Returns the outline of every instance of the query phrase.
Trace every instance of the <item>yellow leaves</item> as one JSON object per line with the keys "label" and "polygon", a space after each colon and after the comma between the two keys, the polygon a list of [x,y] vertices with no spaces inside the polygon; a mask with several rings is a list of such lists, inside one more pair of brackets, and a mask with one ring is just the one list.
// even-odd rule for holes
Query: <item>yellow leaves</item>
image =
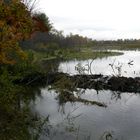
{"label": "yellow leaves", "polygon": [[19,41],[27,38],[30,37],[30,36],[33,32],[38,31],[48,32],[51,28],[51,24],[49,24],[49,21],[45,14],[39,14],[32,16],[31,15],[30,11],[28,11],[28,8],[20,1],[22,0],[11,0],[7,1],[3,0],[0,0],[0,64],[6,63],[12,64],[21,59],[25,59],[26,57],[25,53],[22,51],[18,44]]}
{"label": "yellow leaves", "polygon": [[0,28],[2,28],[4,26],[5,22],[1,20],[0,21]]}
{"label": "yellow leaves", "polygon": [[9,52],[5,51],[7,52],[2,51],[4,52],[0,53],[0,59],[1,61],[0,62],[4,64],[15,64],[17,62],[14,60],[9,58],[8,60],[7,57],[8,57],[7,54]]}
{"label": "yellow leaves", "polygon": [[11,0],[10,4],[5,3],[4,1],[0,1],[0,64],[13,64],[17,61],[21,59],[26,59],[27,56],[26,55],[21,49],[18,44],[19,41],[28,37],[30,34],[32,30],[33,25],[32,23],[32,19],[30,14],[27,10],[26,6],[19,0]]}
{"label": "yellow leaves", "polygon": [[27,54],[22,50],[18,48],[17,52],[20,57],[22,60],[26,60],[27,58]]}

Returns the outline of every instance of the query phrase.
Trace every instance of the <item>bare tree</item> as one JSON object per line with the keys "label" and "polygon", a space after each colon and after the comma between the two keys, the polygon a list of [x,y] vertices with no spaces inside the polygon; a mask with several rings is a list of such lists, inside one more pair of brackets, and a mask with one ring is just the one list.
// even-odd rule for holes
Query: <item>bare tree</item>
{"label": "bare tree", "polygon": [[37,6],[38,0],[21,0],[21,2],[23,2],[25,4],[28,9],[30,13],[33,13],[35,10]]}

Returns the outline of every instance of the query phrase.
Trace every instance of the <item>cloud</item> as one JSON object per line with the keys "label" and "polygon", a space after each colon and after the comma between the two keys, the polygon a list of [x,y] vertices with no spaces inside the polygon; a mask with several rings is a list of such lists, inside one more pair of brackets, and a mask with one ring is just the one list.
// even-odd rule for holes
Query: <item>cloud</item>
{"label": "cloud", "polygon": [[140,17],[139,19],[140,7],[139,9],[140,1],[138,0],[105,0],[107,1],[99,0],[69,0],[71,1],[61,0],[58,1],[54,0],[41,0],[40,2],[40,6],[43,11],[48,15],[55,28],[59,30],[64,30],[65,33],[71,33],[69,32],[76,33],[83,35],[83,34],[90,37],[94,35],[95,38],[99,39],[106,38],[104,39],[130,38],[140,38]]}

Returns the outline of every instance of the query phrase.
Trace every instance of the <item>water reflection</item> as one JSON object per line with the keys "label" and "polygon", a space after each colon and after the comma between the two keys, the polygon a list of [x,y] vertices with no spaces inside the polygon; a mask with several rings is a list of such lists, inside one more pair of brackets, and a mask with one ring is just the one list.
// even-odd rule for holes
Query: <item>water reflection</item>
{"label": "water reflection", "polygon": [[[81,140],[89,139],[93,140],[110,140],[114,140],[119,139],[117,140],[125,139],[130,140],[135,139],[133,140],[138,140],[140,136],[139,132],[140,128],[140,99],[139,94],[129,93],[119,93],[105,90],[98,93],[94,90],[89,90],[79,89],[79,95],[83,99],[91,100],[95,100],[99,102],[104,102],[107,104],[107,108],[102,108],[97,106],[91,105],[86,105],[82,103],[78,102],[66,102],[60,105],[57,98],[58,94],[52,88],[51,90],[47,87],[41,89],[42,98],[38,97],[34,105],[34,110],[40,114],[45,117],[49,115],[49,119],[51,127],[50,130],[50,139],[57,140],[62,140],[67,139],[72,140],[76,140],[77,138]],[[42,134],[41,138],[45,140],[46,136]]]}
{"label": "water reflection", "polygon": [[[53,86],[49,86],[42,88],[38,91],[37,90],[34,92],[38,92],[40,96],[35,96],[33,102],[31,102],[31,107],[35,113],[40,114],[42,118],[49,117],[47,123],[43,126],[42,130],[43,130],[40,136],[40,140],[89,140],[139,140],[140,136],[139,129],[140,131],[140,98],[139,94],[131,93],[125,93],[117,92],[106,90],[97,91],[93,89],[78,89],[68,81],[67,81],[62,78],[58,83],[57,88]],[[140,76],[140,64],[139,66],[140,53],[137,51],[125,51],[123,56],[116,56],[100,59],[84,61],[80,61],[58,62],[52,63],[56,67],[51,66],[50,68],[52,72],[58,71],[62,71],[69,74],[75,74],[80,73],[74,69],[78,63],[81,64],[81,68],[87,68],[90,66],[92,71],[84,69],[85,74],[99,74],[121,76],[131,77],[135,77]],[[99,103],[105,103],[108,107],[101,107],[97,105],[85,102],[86,101],[95,101]],[[45,62],[47,66],[43,65],[47,68],[50,66]]]}
{"label": "water reflection", "polygon": [[62,60],[56,59],[51,59],[49,60],[43,60],[41,63],[42,71],[44,69],[45,72],[58,72],[59,65],[61,61]]}

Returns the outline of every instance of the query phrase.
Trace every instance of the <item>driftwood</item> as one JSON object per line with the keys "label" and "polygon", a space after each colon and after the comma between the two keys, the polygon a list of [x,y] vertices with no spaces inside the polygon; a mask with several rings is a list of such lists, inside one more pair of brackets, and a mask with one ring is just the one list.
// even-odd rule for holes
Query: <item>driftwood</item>
{"label": "driftwood", "polygon": [[[19,79],[13,82],[18,83],[28,85],[42,84],[47,85],[53,84],[61,79],[62,82],[62,78],[67,79],[71,82],[77,87],[75,88],[81,88],[85,89],[89,88],[90,89],[101,90],[103,89],[116,91],[125,92],[136,92],[140,93],[140,77],[133,78],[121,77],[110,76],[98,75],[72,75],[72,76],[65,73],[60,73],[56,72],[58,73],[51,73],[46,75],[39,73],[35,73],[27,76],[22,79]],[[66,82],[64,81],[63,81],[64,83]]]}
{"label": "driftwood", "polygon": [[132,78],[128,77],[130,78],[124,77],[119,77],[111,76],[113,77],[108,76],[98,75],[74,75],[76,76],[72,76],[73,81],[77,81],[76,82],[79,88],[82,88],[87,89],[85,88],[100,90],[104,89],[108,90],[108,89],[113,91],[128,92],[133,92],[137,93],[136,92],[140,93],[140,77]]}
{"label": "driftwood", "polygon": [[72,75],[72,76],[65,73],[50,73],[45,75],[37,72],[27,76],[21,79],[14,81],[14,83],[22,84],[28,86],[41,86],[52,85],[52,88],[59,92],[58,97],[60,103],[64,103],[69,101],[72,102],[79,102],[87,104],[96,105],[102,107],[107,107],[106,104],[96,101],[92,101],[80,98],[81,97],[76,97],[73,93],[74,90],[75,92],[77,88],[88,89],[96,89],[98,94],[98,90],[104,90],[102,89],[108,90],[124,92],[131,92],[140,93],[140,77],[133,78],[121,77],[98,75]]}
{"label": "driftwood", "polygon": [[76,96],[72,93],[68,91],[64,91],[60,93],[58,97],[59,101],[60,104],[65,103],[69,101],[70,102],[78,102],[83,103],[89,105],[87,104],[91,105],[95,105],[101,107],[106,107],[108,106],[104,103],[96,101],[91,100],[83,99],[80,97],[74,97]]}

